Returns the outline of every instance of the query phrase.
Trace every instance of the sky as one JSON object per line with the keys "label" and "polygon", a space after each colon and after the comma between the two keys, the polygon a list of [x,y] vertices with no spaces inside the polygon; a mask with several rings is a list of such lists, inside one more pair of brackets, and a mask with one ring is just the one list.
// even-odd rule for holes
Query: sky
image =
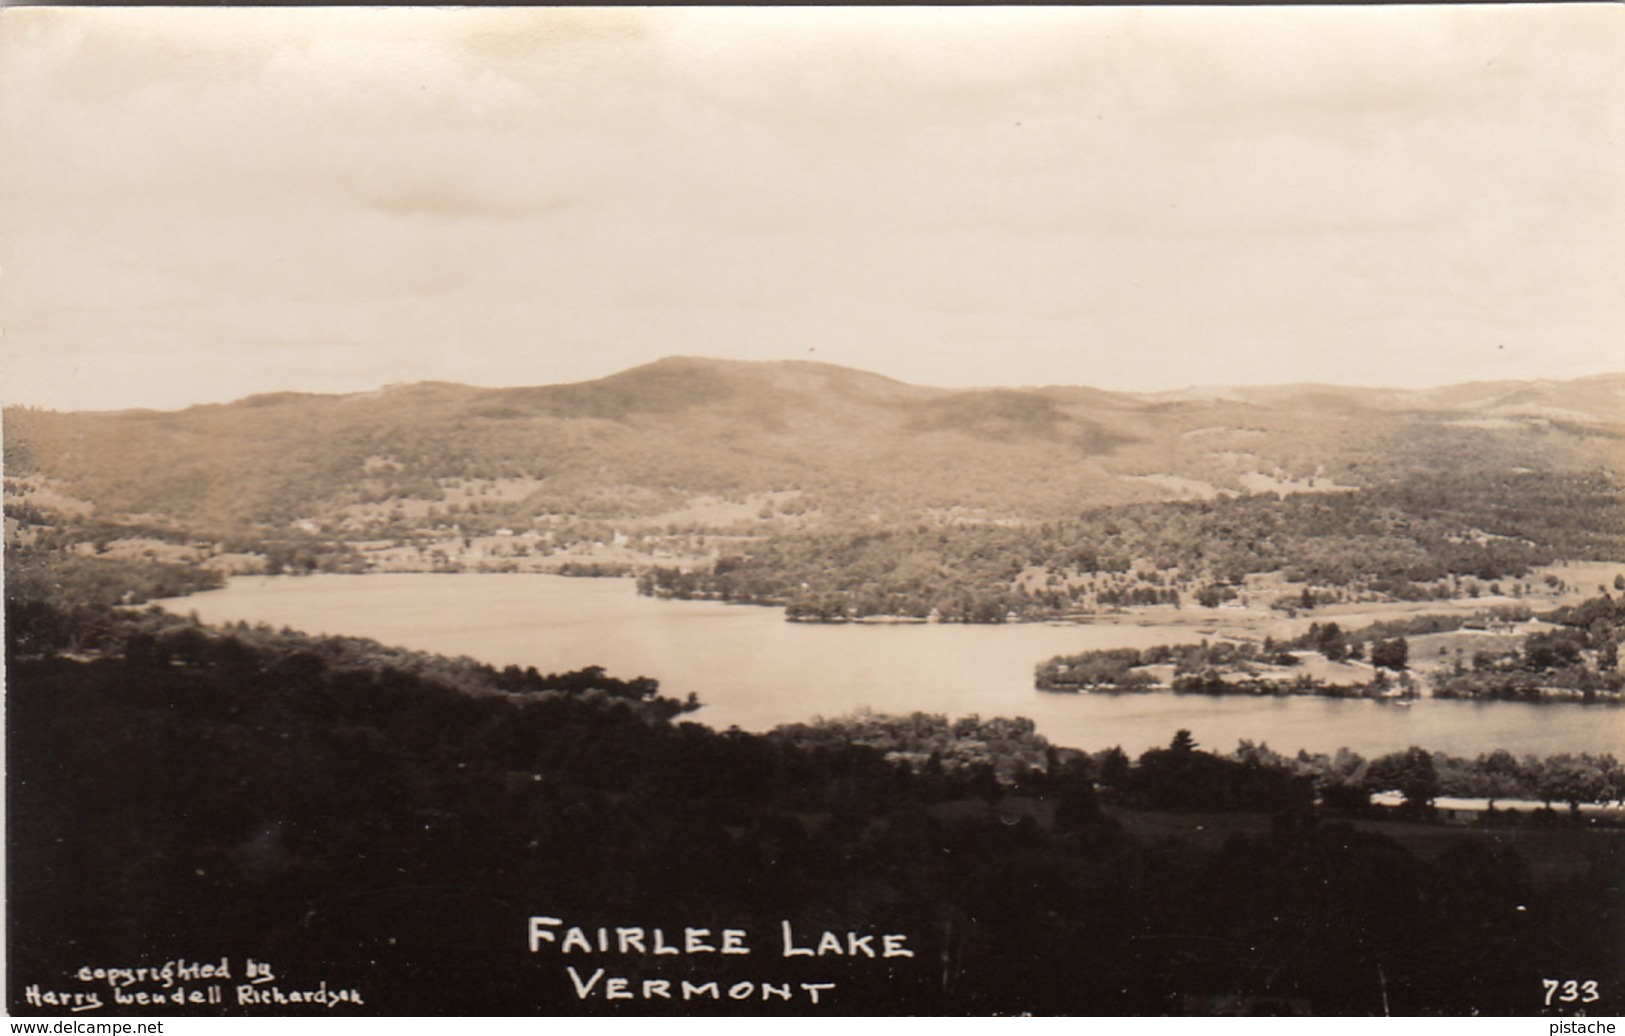
{"label": "sky", "polygon": [[423,379],[498,386],[584,381],[671,355],[826,361],[938,386],[1075,384],[1130,391],[1299,382],[1421,387],[1473,380],[1569,378],[1625,369],[1625,6],[1591,5],[1238,8],[289,9],[7,8],[0,22],[0,399],[56,409],[176,408],[272,391],[358,392]]}

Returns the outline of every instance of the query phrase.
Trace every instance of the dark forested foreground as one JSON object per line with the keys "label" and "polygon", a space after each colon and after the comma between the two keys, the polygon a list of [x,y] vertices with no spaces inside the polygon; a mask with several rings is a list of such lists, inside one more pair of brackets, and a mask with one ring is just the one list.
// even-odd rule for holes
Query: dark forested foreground
{"label": "dark forested foreground", "polygon": [[[618,680],[598,671],[552,676],[265,629],[210,629],[168,616],[11,601],[8,610],[8,1007],[15,1013],[63,1014],[59,996],[98,994],[102,1012],[476,1014],[683,1013],[1466,1013],[1617,1012],[1621,977],[1621,835],[1561,809],[1498,827],[1453,831],[1419,822],[1371,830],[1363,788],[1400,787],[1424,818],[1426,800],[1478,765],[1415,751],[1390,758],[1284,759],[1258,747],[1219,757],[1182,736],[1135,761],[1109,751],[1094,758],[1046,745],[1024,721],[862,717],[753,735],[678,722],[687,705],[661,698],[652,680]],[[1184,841],[1128,833],[1187,810],[1234,818],[1224,840]],[[132,996],[163,982],[107,977],[108,968],[165,967],[203,1001],[143,1008]],[[1562,851],[1564,867],[1532,866],[1538,854]],[[1591,760],[1616,781],[1613,760]]]}

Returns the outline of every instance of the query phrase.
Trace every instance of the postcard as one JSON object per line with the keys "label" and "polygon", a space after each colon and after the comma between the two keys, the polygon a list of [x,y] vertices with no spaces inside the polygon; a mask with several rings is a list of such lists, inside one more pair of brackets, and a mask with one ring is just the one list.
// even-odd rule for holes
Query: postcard
{"label": "postcard", "polygon": [[0,18],[0,300],[5,499],[6,1010],[33,1018],[934,1016],[1549,1016],[1553,1032],[1621,1006],[1625,587],[1625,76],[1618,5],[1555,5],[1317,7],[729,8],[9,8]]}

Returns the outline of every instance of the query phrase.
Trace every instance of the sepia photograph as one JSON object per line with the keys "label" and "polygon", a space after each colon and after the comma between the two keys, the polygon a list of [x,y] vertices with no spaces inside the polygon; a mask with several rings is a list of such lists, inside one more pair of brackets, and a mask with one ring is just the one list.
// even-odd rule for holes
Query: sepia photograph
{"label": "sepia photograph", "polygon": [[946,7],[12,7],[0,11],[0,371],[4,492],[5,1012],[23,1019],[450,1018],[1497,1016],[1579,1033],[1625,1001],[1625,6],[1548,5]]}

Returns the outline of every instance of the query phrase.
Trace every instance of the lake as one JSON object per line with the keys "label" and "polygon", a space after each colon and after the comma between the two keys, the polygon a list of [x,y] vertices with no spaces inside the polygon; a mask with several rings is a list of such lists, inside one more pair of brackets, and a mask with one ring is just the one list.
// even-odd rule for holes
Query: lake
{"label": "lake", "polygon": [[1000,626],[917,624],[818,625],[785,622],[781,609],[640,598],[629,579],[579,579],[537,574],[372,574],[234,578],[226,588],[161,603],[176,613],[195,611],[204,622],[248,621],[310,632],[359,636],[424,651],[557,672],[599,665],[617,677],[651,676],[673,697],[695,692],[706,706],[691,718],[718,728],[757,730],[868,707],[877,712],[1029,717],[1053,744],[1092,750],[1120,745],[1131,754],[1168,742],[1178,728],[1187,728],[1209,750],[1230,751],[1243,738],[1289,753],[1348,747],[1368,756],[1415,745],[1465,756],[1503,747],[1515,753],[1618,752],[1625,741],[1625,709],[1610,706],[1421,700],[1409,708],[1373,701],[1302,698],[1207,697],[1169,694],[1057,695],[1034,690],[1033,666],[1054,655],[1102,648],[1195,642],[1201,636],[1188,626],[1015,624]]}

